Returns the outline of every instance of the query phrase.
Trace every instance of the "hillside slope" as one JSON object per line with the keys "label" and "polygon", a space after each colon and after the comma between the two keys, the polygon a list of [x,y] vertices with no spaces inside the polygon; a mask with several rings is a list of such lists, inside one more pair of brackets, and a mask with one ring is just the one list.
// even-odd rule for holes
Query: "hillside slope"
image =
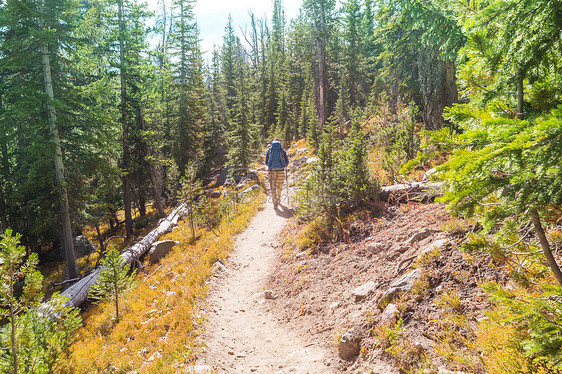
{"label": "hillside slope", "polygon": [[[493,266],[487,256],[474,257],[458,251],[467,228],[450,217],[442,205],[409,203],[405,205],[385,207],[380,216],[368,221],[357,221],[351,224],[348,241],[339,243],[325,244],[318,248],[302,252],[289,240],[284,244],[279,266],[269,280],[271,286],[281,297],[275,301],[281,319],[294,329],[308,331],[314,344],[330,342],[335,346],[350,328],[354,332],[345,336],[344,341],[354,337],[361,341],[361,352],[358,356],[344,352],[339,356],[349,354],[346,360],[339,359],[339,364],[353,372],[395,373],[428,367],[433,372],[463,368],[463,364],[448,356],[447,352],[466,349],[466,340],[477,320],[484,317],[484,313],[489,306],[485,293],[479,286],[481,282],[493,280],[505,281],[506,274]],[[478,357],[467,351],[465,355],[473,367],[478,365]],[[294,238],[299,228],[294,226],[285,236]],[[449,232],[440,231],[449,227]]]}

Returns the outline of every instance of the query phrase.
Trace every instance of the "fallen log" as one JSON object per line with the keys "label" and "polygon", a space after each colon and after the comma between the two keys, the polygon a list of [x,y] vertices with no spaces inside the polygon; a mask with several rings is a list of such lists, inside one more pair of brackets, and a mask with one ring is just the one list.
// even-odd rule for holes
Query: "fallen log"
{"label": "fallen log", "polygon": [[[171,213],[170,215],[160,222],[159,226],[153,230],[140,241],[127,249],[120,254],[122,259],[121,266],[134,263],[136,261],[151,248],[152,244],[162,235],[170,231],[173,227],[177,225],[181,213],[185,207],[185,204],[182,204]],[[97,268],[90,273],[82,278],[76,283],[64,291],[60,296],[68,298],[66,305],[77,307],[81,305],[87,298],[90,288],[96,283],[99,278],[100,268]]]}
{"label": "fallen log", "polygon": [[419,201],[429,200],[441,195],[441,188],[443,183],[411,182],[413,183],[400,184],[382,187],[379,196],[380,200],[394,203],[403,202],[411,200],[421,200]]}

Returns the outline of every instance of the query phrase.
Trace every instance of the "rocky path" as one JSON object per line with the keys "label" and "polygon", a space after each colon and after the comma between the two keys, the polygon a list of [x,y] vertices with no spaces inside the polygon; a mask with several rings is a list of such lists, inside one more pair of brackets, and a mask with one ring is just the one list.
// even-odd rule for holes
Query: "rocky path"
{"label": "rocky path", "polygon": [[283,206],[276,212],[269,202],[254,218],[249,227],[236,239],[234,251],[226,264],[226,269],[218,271],[212,281],[206,307],[207,329],[202,337],[206,345],[195,366],[190,372],[204,373],[208,372],[227,373],[332,373],[337,372],[330,365],[330,358],[335,355],[308,341],[307,336],[283,324],[269,306],[270,300],[265,297],[266,281],[274,268],[279,249],[279,236],[291,214],[290,210]]}

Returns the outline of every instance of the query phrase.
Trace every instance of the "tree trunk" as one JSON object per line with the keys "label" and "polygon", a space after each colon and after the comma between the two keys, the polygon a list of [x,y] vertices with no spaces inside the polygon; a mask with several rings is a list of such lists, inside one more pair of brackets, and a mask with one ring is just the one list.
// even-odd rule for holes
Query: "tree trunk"
{"label": "tree trunk", "polygon": [[16,325],[15,321],[16,315],[14,305],[14,274],[9,274],[10,283],[9,288],[10,295],[9,296],[9,315],[11,326],[11,351],[14,368],[13,374],[18,374],[18,361],[17,357],[16,334]]}
{"label": "tree trunk", "polygon": [[102,234],[101,233],[98,222],[96,220],[95,227],[97,233],[97,237],[100,247],[100,253],[103,253],[105,250],[105,246]]}
{"label": "tree trunk", "polygon": [[516,114],[518,119],[523,119],[524,116],[523,107],[524,90],[523,85],[523,76],[521,72],[518,78],[517,91],[517,114]]}
{"label": "tree trunk", "polygon": [[[131,264],[136,261],[149,250],[154,242],[162,235],[170,231],[177,223],[186,205],[182,204],[171,213],[157,228],[153,230],[140,241],[120,254],[122,259],[121,265]],[[67,306],[79,307],[87,298],[90,288],[96,283],[99,278],[100,269],[99,267],[60,294],[64,297],[68,297]]]}
{"label": "tree trunk", "polygon": [[149,172],[150,177],[152,186],[152,190],[154,205],[155,208],[159,217],[165,217],[165,210],[164,212],[165,207],[164,202],[162,198],[162,179],[161,174],[157,168],[151,165]]}
{"label": "tree trunk", "polygon": [[[1,164],[3,167],[3,174],[2,179],[0,182],[0,223],[2,226],[2,232],[9,227],[9,219],[8,206],[6,197],[7,193],[6,181],[9,180],[9,173],[7,143],[7,130],[3,123],[1,129],[1,152],[2,160]],[[0,94],[0,115],[3,111],[3,105],[1,93]]]}
{"label": "tree trunk", "polygon": [[562,272],[555,259],[550,248],[550,246],[541,223],[539,214],[537,210],[533,208],[530,212],[533,223],[542,249],[547,261],[550,268],[557,280],[561,287],[562,285]]}
{"label": "tree trunk", "polygon": [[[79,273],[77,269],[74,249],[68,200],[68,196],[64,174],[64,169],[62,152],[58,128],[56,122],[56,114],[54,106],[54,96],[48,46],[45,42],[42,42],[41,47],[44,77],[45,90],[48,98],[47,104],[47,108],[52,139],[55,146],[54,162],[56,175],[56,181],[58,186],[60,198],[60,210],[65,258],[66,262],[67,276],[70,279],[78,277]],[[39,26],[43,29],[44,25],[42,19]]]}
{"label": "tree trunk", "polygon": [[124,27],[123,20],[124,16],[123,5],[123,0],[118,0],[118,20],[119,34],[120,56],[120,73],[121,95],[121,112],[123,152],[123,165],[124,173],[123,180],[124,208],[126,235],[129,239],[133,234],[132,218],[131,209],[132,203],[130,175],[130,160],[129,137],[127,105],[126,76],[125,50],[124,41]]}
{"label": "tree trunk", "polygon": [[422,94],[423,102],[422,114],[425,130],[438,130],[442,128],[444,122],[443,115],[444,108],[449,106],[458,101],[458,93],[456,84],[455,69],[454,62],[449,60],[443,61],[439,58],[436,52],[430,51],[420,54],[418,65],[420,86]]}
{"label": "tree trunk", "polygon": [[320,11],[318,16],[320,17],[318,34],[318,53],[319,75],[319,110],[320,130],[323,130],[326,123],[326,115],[327,117],[326,108],[327,93],[326,60],[326,41],[327,33],[324,4],[320,1]]}
{"label": "tree trunk", "polygon": [[431,199],[441,195],[441,191],[442,183],[439,182],[435,183],[413,182],[414,183],[392,185],[382,187],[378,196],[379,200],[391,202],[403,202],[414,199],[418,200],[425,199]]}

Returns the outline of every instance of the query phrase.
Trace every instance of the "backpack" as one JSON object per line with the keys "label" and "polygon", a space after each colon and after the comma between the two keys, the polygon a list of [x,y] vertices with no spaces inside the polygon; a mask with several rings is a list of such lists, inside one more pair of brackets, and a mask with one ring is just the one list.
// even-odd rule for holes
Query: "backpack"
{"label": "backpack", "polygon": [[270,153],[269,159],[268,162],[268,167],[271,168],[285,168],[285,160],[282,153],[283,151],[280,142],[273,142],[269,151]]}

